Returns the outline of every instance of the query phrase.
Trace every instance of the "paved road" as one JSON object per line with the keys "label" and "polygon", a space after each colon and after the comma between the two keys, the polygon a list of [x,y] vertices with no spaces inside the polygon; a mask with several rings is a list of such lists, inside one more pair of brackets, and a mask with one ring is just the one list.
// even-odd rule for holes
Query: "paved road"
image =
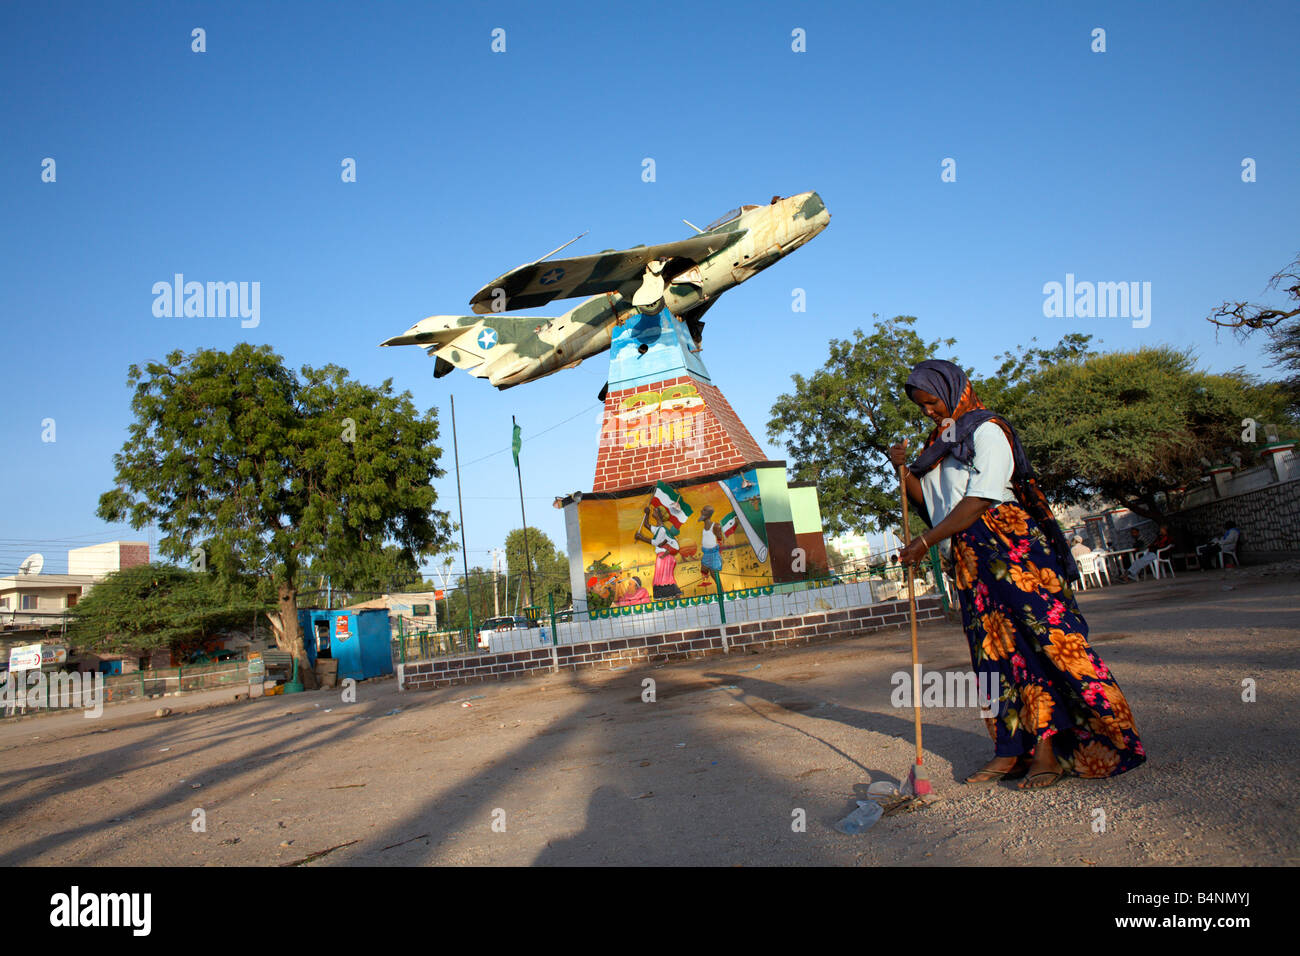
{"label": "paved road", "polygon": [[[891,673],[909,668],[906,630],[776,652],[739,654],[683,664],[400,693],[392,680],[362,684],[353,705],[326,691],[213,707],[210,701],[168,700],[167,707],[208,707],[155,720],[151,709],[109,708],[99,721],[72,716],[13,723],[0,729],[0,864],[274,865],[330,850],[311,864],[1002,864],[1294,864],[1300,861],[1297,807],[1300,707],[1300,593],[1295,577],[1264,576],[1247,571],[1204,572],[1081,594],[1096,646],[1127,692],[1150,761],[1136,772],[1108,781],[1068,780],[1048,791],[1022,794],[1009,785],[972,789],[956,782],[990,755],[989,739],[973,709],[926,710],[926,761],[942,800],[923,810],[883,820],[866,834],[848,838],[831,829],[872,780],[898,780],[910,766],[911,715],[890,707]],[[966,669],[970,660],[959,628],[947,625],[923,628],[922,653],[927,669]],[[1242,681],[1255,680],[1257,701],[1242,702]],[[643,679],[656,681],[656,701],[642,701]],[[206,832],[193,832],[194,810],[203,810]]]}

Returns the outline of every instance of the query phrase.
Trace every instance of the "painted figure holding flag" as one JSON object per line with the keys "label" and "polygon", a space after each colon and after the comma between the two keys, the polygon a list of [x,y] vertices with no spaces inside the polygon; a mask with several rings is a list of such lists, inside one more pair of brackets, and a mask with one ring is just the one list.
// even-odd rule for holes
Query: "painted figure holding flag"
{"label": "painted figure holding flag", "polygon": [[[634,535],[635,540],[654,546],[656,556],[654,576],[652,580],[653,592],[655,600],[675,599],[682,595],[675,579],[676,560],[680,550],[677,527],[673,524],[670,513],[666,511],[662,505],[656,504],[653,511],[657,524],[651,523],[652,508],[648,504],[644,509],[643,520]],[[650,538],[641,534],[643,529],[650,531]]]}

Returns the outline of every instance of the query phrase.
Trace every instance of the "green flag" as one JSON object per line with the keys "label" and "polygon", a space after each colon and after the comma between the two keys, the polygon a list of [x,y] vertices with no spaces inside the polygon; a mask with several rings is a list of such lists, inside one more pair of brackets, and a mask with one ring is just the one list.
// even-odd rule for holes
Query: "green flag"
{"label": "green flag", "polygon": [[517,423],[513,425],[512,451],[516,468],[519,469],[519,454],[521,447],[521,430]]}

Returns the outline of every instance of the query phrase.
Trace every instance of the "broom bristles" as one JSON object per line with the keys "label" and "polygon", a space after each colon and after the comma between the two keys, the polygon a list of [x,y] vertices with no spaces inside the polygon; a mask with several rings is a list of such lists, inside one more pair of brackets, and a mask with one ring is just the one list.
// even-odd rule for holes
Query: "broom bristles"
{"label": "broom bristles", "polygon": [[918,762],[910,771],[907,782],[907,787],[914,796],[921,796],[933,793],[926,769]]}

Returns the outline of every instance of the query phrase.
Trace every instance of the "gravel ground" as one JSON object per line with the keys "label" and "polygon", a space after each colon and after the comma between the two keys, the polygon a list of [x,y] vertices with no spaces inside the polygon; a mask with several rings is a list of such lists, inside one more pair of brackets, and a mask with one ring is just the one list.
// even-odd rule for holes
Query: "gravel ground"
{"label": "gravel ground", "polygon": [[[906,629],[775,652],[714,657],[698,662],[401,693],[392,680],[365,682],[350,705],[335,690],[215,705],[228,692],[165,701],[177,713],[157,720],[141,706],[109,707],[98,721],[72,714],[6,723],[0,731],[0,863],[49,865],[630,864],[788,865],[809,864],[1279,865],[1300,863],[1296,784],[1300,755],[1294,735],[1300,716],[1299,590],[1296,564],[1192,574],[1080,594],[1096,649],[1119,678],[1150,760],[1132,773],[1104,781],[1068,779],[1049,790],[1024,794],[1008,784],[966,788],[958,781],[991,756],[991,743],[975,710],[930,708],[924,714],[927,765],[939,799],[927,807],[881,820],[863,835],[845,836],[832,829],[875,780],[899,781],[911,761],[911,712],[890,707],[891,674],[910,667]],[[964,635],[954,624],[922,628],[922,658],[927,669],[964,670],[970,666]],[[645,678],[656,681],[656,701],[641,700]],[[1245,679],[1255,681],[1257,701],[1242,701]],[[194,832],[195,810],[203,810],[204,832]]]}

